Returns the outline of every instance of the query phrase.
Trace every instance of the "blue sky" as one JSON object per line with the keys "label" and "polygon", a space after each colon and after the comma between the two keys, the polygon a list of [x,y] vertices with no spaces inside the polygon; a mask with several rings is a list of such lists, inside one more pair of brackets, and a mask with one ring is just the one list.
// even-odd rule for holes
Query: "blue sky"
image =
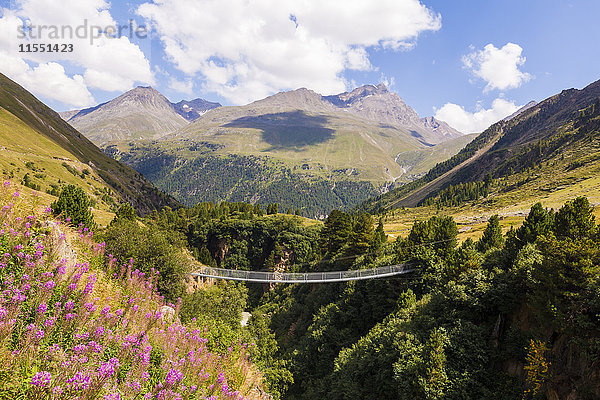
{"label": "blue sky", "polygon": [[[23,85],[56,110],[86,107],[108,100],[137,85],[152,85],[173,101],[200,97],[228,105],[248,103],[279,91],[306,87],[323,94],[337,93],[364,84],[385,82],[422,116],[435,115],[464,132],[477,132],[531,100],[541,100],[566,88],[580,88],[600,78],[600,23],[600,1],[477,1],[382,0],[370,2],[359,0],[300,1],[296,0],[172,0],[123,2],[99,0],[2,0],[0,24],[0,71]],[[32,25],[79,26],[84,22],[104,27],[128,24],[131,19],[153,31],[148,37],[100,38],[90,44],[89,38],[42,37],[25,40],[16,36],[16,27],[27,21]],[[18,45],[26,43],[73,43],[73,53],[38,54],[17,52]]]}

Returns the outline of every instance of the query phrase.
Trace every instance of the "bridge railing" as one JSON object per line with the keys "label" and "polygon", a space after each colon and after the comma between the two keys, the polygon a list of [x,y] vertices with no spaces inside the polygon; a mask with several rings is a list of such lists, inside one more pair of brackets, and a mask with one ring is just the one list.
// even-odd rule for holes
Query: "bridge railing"
{"label": "bridge railing", "polygon": [[370,279],[398,275],[408,273],[414,271],[411,269],[407,269],[405,264],[398,264],[388,266],[366,269],[339,271],[311,272],[303,273],[286,273],[259,271],[253,271],[235,270],[203,266],[199,266],[196,272],[190,274],[195,276],[253,282],[272,283],[312,283],[335,282]]}

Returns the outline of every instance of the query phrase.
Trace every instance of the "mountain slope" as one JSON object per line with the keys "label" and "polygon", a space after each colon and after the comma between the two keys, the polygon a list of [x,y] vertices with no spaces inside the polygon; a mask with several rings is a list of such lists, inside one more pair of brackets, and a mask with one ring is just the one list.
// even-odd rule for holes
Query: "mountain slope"
{"label": "mountain slope", "polygon": [[[416,133],[397,125],[383,123],[346,111],[327,101],[319,94],[307,89],[279,93],[245,106],[221,107],[209,111],[190,124],[178,131],[151,142],[121,143],[108,147],[106,151],[141,172],[161,188],[187,204],[193,204],[200,201],[247,201],[265,204],[276,202],[287,208],[298,208],[306,216],[326,215],[332,208],[346,208],[386,190],[390,182],[412,180],[412,170],[424,171],[419,165],[452,156],[460,147],[450,146],[444,151],[431,152],[432,146]],[[412,154],[411,158],[401,166],[396,160],[399,154]]]}
{"label": "mountain slope", "polygon": [[187,121],[183,116],[177,113],[168,99],[151,87],[137,87],[110,101],[88,109],[81,110],[73,115],[71,111],[62,114],[69,124],[81,131],[92,141],[97,144],[104,144],[115,140],[148,139],[157,138],[174,131],[186,125]]}
{"label": "mountain slope", "polygon": [[368,85],[357,88],[352,91],[332,96],[326,96],[322,98],[344,111],[369,119],[391,125],[400,126],[413,132],[421,139],[431,144],[436,144],[454,138],[460,137],[461,133],[450,127],[447,123],[437,120],[433,117],[420,118],[416,112],[410,107],[395,93],[389,92],[383,83],[376,86]]}
{"label": "mountain slope", "polygon": [[198,98],[190,101],[184,100],[177,103],[171,103],[172,106],[178,114],[184,117],[187,121],[192,121],[198,118],[209,110],[215,108],[222,106],[220,103],[212,102],[202,99]]}
{"label": "mountain slope", "polygon": [[[364,204],[362,208],[372,210],[393,208],[403,206],[415,206],[427,198],[436,195],[440,189],[466,182],[481,182],[488,173],[491,178],[500,178],[507,179],[514,174],[526,174],[530,182],[544,176],[538,182],[539,187],[548,186],[565,178],[563,171],[575,170],[579,167],[595,168],[595,160],[599,158],[600,136],[600,123],[597,115],[600,111],[600,80],[580,90],[574,89],[566,90],[527,109],[510,119],[498,122],[486,130],[456,155],[448,160],[435,166],[422,178]],[[532,175],[533,167],[542,172]],[[578,179],[574,175],[570,179]],[[517,186],[525,184],[521,181]],[[548,174],[542,173],[547,170]]]}
{"label": "mountain slope", "polygon": [[[141,140],[136,134],[127,134],[127,139],[118,141],[103,141],[107,153],[133,167],[162,189],[189,205],[202,201],[246,201],[264,204],[278,202],[285,207],[298,208],[307,216],[325,215],[333,208],[346,208],[384,191],[395,182],[406,182],[422,175],[432,165],[453,155],[467,142],[467,138],[433,118],[422,119],[396,95],[383,86],[366,85],[349,93],[326,97],[305,88],[279,93],[243,106],[214,107],[175,131],[166,130]],[[75,114],[69,121],[74,123],[91,118],[109,108],[115,101]],[[199,101],[174,105],[180,111],[218,105]],[[125,129],[132,129],[117,118],[110,122],[111,114],[101,118],[105,125],[119,125]],[[95,132],[82,127],[83,132],[97,138]],[[116,112],[132,114],[132,108],[128,107]]]}
{"label": "mountain slope", "polygon": [[510,120],[527,110],[532,107],[533,107],[538,104],[536,101],[531,101],[529,102],[520,108],[512,114],[504,118],[503,120],[506,121]]}
{"label": "mountain slope", "polygon": [[[2,154],[2,163],[4,176],[22,178],[28,173],[31,180],[31,186],[38,185],[42,191],[50,190],[60,182],[75,183],[100,199],[107,194],[107,206],[111,203],[108,199],[113,191],[117,201],[130,201],[142,214],[166,206],[175,207],[179,205],[174,199],[158,190],[139,173],[109,157],[67,123],[55,112],[43,104],[27,91],[4,75],[0,74],[0,142]],[[84,170],[88,170],[89,179]]]}

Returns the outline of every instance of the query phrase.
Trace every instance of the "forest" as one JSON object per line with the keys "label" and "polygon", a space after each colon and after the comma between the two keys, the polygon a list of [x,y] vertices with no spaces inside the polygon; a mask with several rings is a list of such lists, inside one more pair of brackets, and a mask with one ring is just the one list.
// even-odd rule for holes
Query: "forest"
{"label": "forest", "polygon": [[[95,224],[86,193],[70,184],[46,210],[72,229],[83,259],[71,273],[43,244],[53,237],[36,216],[17,217],[15,201],[20,195],[4,190],[3,222],[12,229],[2,231],[0,245],[5,253],[0,272],[2,287],[2,351],[10,353],[0,371],[5,378],[12,367],[20,378],[14,385],[0,384],[0,398],[67,398],[78,393],[84,398],[93,398],[96,389],[130,398],[146,392],[158,398],[203,398],[212,393],[218,398],[236,399],[259,387],[275,399],[355,398],[408,399],[488,399],[597,398],[600,391],[598,368],[600,345],[600,232],[587,197],[578,197],[554,211],[536,202],[521,225],[503,233],[498,215],[491,216],[481,238],[460,240],[454,218],[439,213],[426,220],[415,221],[407,236],[391,241],[385,234],[382,221],[369,214],[332,211],[323,224],[294,215],[278,213],[278,204],[268,205],[266,214],[260,206],[243,203],[201,203],[191,208],[163,209],[140,219],[131,205],[123,202],[111,223],[102,229]],[[391,278],[328,284],[248,284],[226,281],[196,282],[188,275],[197,263],[244,270],[323,271],[369,268],[395,264],[409,265],[412,273]],[[123,335],[96,336],[88,345],[86,332],[100,329],[103,324],[112,331],[139,337],[130,351],[118,352]],[[180,348],[194,348],[203,356],[174,363],[177,352],[165,340],[178,341]],[[162,330],[164,306],[173,308],[179,325]],[[198,344],[174,333],[188,330],[202,333]],[[192,365],[204,365],[212,372],[205,378],[194,377]],[[81,361],[81,367],[59,362],[67,356]],[[129,297],[147,311],[146,317],[128,302]],[[66,395],[51,395],[50,389],[58,385]],[[21,306],[10,293],[28,299]],[[243,312],[249,313],[248,323],[241,323]],[[217,394],[214,384],[224,385]]]}
{"label": "forest", "polygon": [[297,171],[280,162],[263,157],[235,154],[224,156],[210,154],[210,150],[198,154],[191,160],[183,159],[159,149],[150,146],[134,145],[128,152],[116,153],[114,147],[109,147],[105,150],[110,154],[118,154],[118,159],[144,175],[159,188],[170,194],[186,205],[192,207],[200,201],[218,202],[222,201],[259,203],[265,206],[270,203],[278,202],[285,208],[298,209],[301,215],[312,218],[327,214],[332,209],[348,209],[377,194],[377,188],[367,180],[351,179],[342,171],[332,171],[327,178],[319,176],[309,177],[304,170]]}
{"label": "forest", "polygon": [[[597,398],[600,389],[597,368],[600,340],[600,233],[587,198],[581,197],[567,203],[555,211],[536,203],[521,226],[503,233],[497,216],[491,217],[481,239],[458,241],[458,229],[452,217],[440,214],[414,224],[407,237],[389,241],[380,222],[369,214],[352,214],[333,210],[323,224],[307,225],[301,217],[283,214],[264,214],[260,207],[242,203],[204,203],[177,210],[165,209],[142,220],[144,227],[140,227],[132,213],[126,219],[121,212],[103,234],[108,252],[123,258],[132,257],[142,268],[161,267],[160,289],[170,297],[182,296],[182,318],[209,321],[214,338],[250,340],[255,344],[253,360],[263,372],[268,390],[274,397],[283,399],[348,398],[449,399],[480,398],[510,399],[563,398],[575,393],[579,398]],[[259,270],[312,271],[355,269],[405,263],[415,270],[413,274],[396,278],[344,283],[304,285],[267,285],[220,282],[191,294],[184,292],[184,274],[176,260],[168,260],[166,249],[174,246],[188,249],[201,263],[227,268]],[[242,310],[252,313],[247,328],[238,325]]]}

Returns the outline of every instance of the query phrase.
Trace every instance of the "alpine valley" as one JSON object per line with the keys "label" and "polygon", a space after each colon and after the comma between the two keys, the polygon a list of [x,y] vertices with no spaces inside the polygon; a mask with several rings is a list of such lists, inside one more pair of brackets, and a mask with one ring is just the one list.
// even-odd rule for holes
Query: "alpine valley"
{"label": "alpine valley", "polygon": [[[0,394],[5,398],[50,398],[50,388],[71,383],[82,371],[111,380],[98,393],[124,393],[123,398],[140,398],[131,378],[135,372],[149,394],[172,390],[189,393],[187,383],[202,391],[187,398],[245,398],[255,400],[376,399],[536,399],[596,399],[600,394],[598,359],[600,299],[600,208],[600,81],[529,104],[474,136],[460,136],[443,122],[420,118],[383,86],[368,86],[327,98],[305,89],[281,93],[242,107],[222,107],[199,100],[173,104],[151,88],[138,88],[93,109],[63,114],[70,122],[95,129],[93,138],[111,154],[136,166],[177,195],[183,186],[194,190],[199,202],[188,208],[153,186],[140,173],[110,157],[22,87],[0,75],[0,134],[4,185],[0,188],[1,248],[4,254],[0,275],[4,295],[1,317],[13,316],[0,347],[3,360],[15,360],[15,371],[0,363]],[[313,272],[326,276],[393,266],[409,267],[405,274],[362,281],[265,285],[194,280],[189,274],[208,265],[229,270],[284,273]],[[301,198],[304,212],[328,212],[324,222],[279,212],[278,205]],[[365,196],[359,186],[386,181],[386,173],[404,184],[358,204]],[[215,187],[230,196],[251,196],[246,202],[216,201]],[[93,386],[76,388],[87,399],[98,398]],[[64,307],[75,307],[80,316],[62,311],[61,295],[70,298]],[[53,201],[44,215],[38,207],[40,198]],[[80,363],[55,362],[67,356]],[[334,193],[327,204],[320,193]],[[119,114],[122,123],[113,123],[110,116]],[[334,204],[353,210],[328,210]],[[94,342],[80,332],[94,332]],[[264,197],[275,203],[261,208]],[[24,292],[30,302],[17,303]]]}
{"label": "alpine valley", "polygon": [[151,87],[138,87],[108,102],[92,108],[61,113],[62,117],[111,156],[137,170],[161,189],[189,207],[200,201],[241,201],[263,204],[278,203],[284,209],[298,210],[300,214],[311,217],[327,215],[332,208],[348,209],[399,184],[409,182],[423,175],[434,165],[451,157],[473,139],[474,135],[463,135],[445,123],[432,117],[422,118],[396,94],[381,84],[364,86],[333,96],[323,96],[305,88],[277,94],[244,106],[224,106],[200,99],[174,104]]}
{"label": "alpine valley", "polygon": [[3,400],[600,400],[600,52],[600,1],[443,1],[421,0],[360,1],[137,0],[124,2],[97,0],[17,0],[0,4],[0,391]]}

